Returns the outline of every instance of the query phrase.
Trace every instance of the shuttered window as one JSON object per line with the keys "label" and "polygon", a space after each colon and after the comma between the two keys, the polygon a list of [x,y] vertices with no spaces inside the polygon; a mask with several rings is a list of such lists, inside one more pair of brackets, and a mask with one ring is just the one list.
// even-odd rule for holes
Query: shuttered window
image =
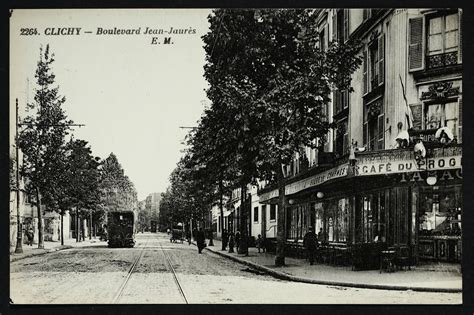
{"label": "shuttered window", "polygon": [[343,30],[344,38],[344,42],[348,40],[349,38],[349,33],[350,35],[349,28],[350,24],[349,22],[350,10],[348,9],[344,9],[344,14],[343,19],[344,19],[343,23],[343,27],[344,31]]}
{"label": "shuttered window", "polygon": [[384,148],[384,116],[382,113],[378,118],[378,134],[377,138],[378,146],[377,144],[378,150],[383,150]]}
{"label": "shuttered window", "polygon": [[367,133],[368,129],[368,124],[366,120],[363,125],[363,145],[367,147],[368,143],[368,137]]}
{"label": "shuttered window", "polygon": [[364,93],[365,95],[368,91],[368,62],[367,58],[368,58],[367,50],[364,50],[363,57],[363,85]]}
{"label": "shuttered window", "polygon": [[378,42],[378,84],[380,85],[384,83],[384,64],[385,48],[385,44],[384,37],[383,35],[379,37]]}
{"label": "shuttered window", "polygon": [[337,35],[337,14],[335,11],[332,17],[332,41],[336,41],[338,40]]}
{"label": "shuttered window", "polygon": [[366,92],[366,86],[368,86],[368,92],[383,84],[384,82],[385,68],[384,70],[385,62],[384,64],[385,56],[385,47],[384,34],[377,39],[369,45],[366,57],[364,54],[364,60],[368,59],[364,62],[368,64],[368,68],[364,63],[364,92]]}
{"label": "shuttered window", "polygon": [[424,56],[423,52],[424,38],[424,33],[423,29],[424,21],[424,17],[418,17],[409,19],[408,52],[408,67],[410,71],[422,70],[424,67]]}

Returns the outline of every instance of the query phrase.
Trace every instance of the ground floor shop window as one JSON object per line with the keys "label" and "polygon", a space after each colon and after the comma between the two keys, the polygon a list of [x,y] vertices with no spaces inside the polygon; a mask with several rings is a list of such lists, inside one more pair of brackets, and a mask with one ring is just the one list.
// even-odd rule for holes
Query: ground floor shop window
{"label": "ground floor shop window", "polygon": [[325,217],[326,227],[326,234],[329,242],[345,242],[348,240],[349,230],[350,210],[349,212],[349,202],[348,198],[342,198],[340,199],[332,200],[327,203],[327,208]]}
{"label": "ground floor shop window", "polygon": [[367,194],[361,196],[361,213],[359,223],[360,224],[358,236],[358,240],[365,243],[378,242],[385,242],[386,238],[385,223],[385,196],[384,191]]}
{"label": "ground floor shop window", "polygon": [[311,224],[314,224],[314,232],[317,233],[319,242],[320,241],[324,241],[324,228],[323,224],[324,218],[324,211],[323,204],[320,202],[316,203],[313,203],[311,208],[315,215],[315,219],[313,223],[312,221]]}
{"label": "ground floor shop window", "polygon": [[433,187],[424,189],[421,194],[421,201],[419,215],[419,233],[422,236],[437,235],[461,235],[461,221],[462,199],[462,192],[460,186],[454,187],[443,187],[435,186]]}
{"label": "ground floor shop window", "polygon": [[288,208],[287,229],[288,233],[287,234],[287,238],[297,240],[303,238],[308,229],[310,225],[310,209],[308,204],[299,205],[292,207]]}

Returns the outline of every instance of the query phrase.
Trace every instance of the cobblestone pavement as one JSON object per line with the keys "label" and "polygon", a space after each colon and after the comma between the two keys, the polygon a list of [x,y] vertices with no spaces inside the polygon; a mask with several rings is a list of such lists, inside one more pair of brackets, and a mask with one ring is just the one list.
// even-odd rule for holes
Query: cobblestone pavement
{"label": "cobblestone pavement", "polygon": [[12,262],[10,268],[10,297],[14,304],[29,304],[138,303],[282,303],[318,304],[349,303],[363,304],[368,303],[384,304],[401,303],[457,304],[461,303],[461,294],[363,289],[301,283],[279,280],[215,254],[209,251],[198,254],[195,246],[181,243],[170,243],[167,234],[137,234],[137,245],[133,248],[108,248],[105,242],[28,257]]}

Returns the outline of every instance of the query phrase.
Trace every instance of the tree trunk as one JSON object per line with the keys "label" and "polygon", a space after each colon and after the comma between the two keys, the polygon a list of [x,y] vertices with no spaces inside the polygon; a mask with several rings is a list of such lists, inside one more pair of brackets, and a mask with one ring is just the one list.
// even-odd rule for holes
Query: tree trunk
{"label": "tree trunk", "polygon": [[75,217],[76,225],[76,242],[79,242],[80,241],[80,237],[79,236],[80,230],[79,225],[80,227],[79,212],[77,208],[76,209],[76,219]]}
{"label": "tree trunk", "polygon": [[220,180],[219,185],[219,195],[220,193],[219,199],[220,217],[221,234],[222,246],[222,250],[225,250],[225,246],[223,238],[224,224],[224,220],[223,201],[223,185],[222,180]]}
{"label": "tree trunk", "polygon": [[60,233],[61,245],[64,245],[64,225],[63,221],[64,211],[61,211],[60,214],[60,222],[61,226],[60,229]]}
{"label": "tree trunk", "polygon": [[84,221],[86,220],[82,218],[81,221],[81,235],[82,241],[85,241],[85,226]]}
{"label": "tree trunk", "polygon": [[92,212],[90,212],[89,225],[89,240],[93,239],[92,238]]}
{"label": "tree trunk", "polygon": [[247,220],[246,222],[247,216],[247,208],[246,189],[246,185],[242,185],[241,189],[241,193],[240,216],[240,235],[241,233],[240,240],[239,249],[238,253],[243,254],[248,255],[248,242]]}
{"label": "tree trunk", "polygon": [[36,200],[38,219],[38,248],[40,249],[44,249],[44,230],[43,221],[42,223],[43,217],[41,207],[40,197],[40,193],[38,188],[36,188]]}
{"label": "tree trunk", "polygon": [[279,196],[278,200],[277,223],[277,238],[275,264],[277,266],[285,266],[285,253],[286,231],[286,219],[285,182],[282,171],[279,165],[278,174],[278,184]]}

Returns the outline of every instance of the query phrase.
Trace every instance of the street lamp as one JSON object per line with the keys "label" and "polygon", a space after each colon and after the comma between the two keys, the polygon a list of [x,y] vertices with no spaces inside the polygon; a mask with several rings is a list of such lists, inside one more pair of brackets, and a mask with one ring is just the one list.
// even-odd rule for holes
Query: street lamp
{"label": "street lamp", "polygon": [[19,154],[18,131],[19,124],[18,119],[18,113],[19,109],[18,102],[18,98],[16,98],[16,154],[16,197],[17,219],[17,240],[16,244],[15,253],[23,253],[22,244],[22,226],[20,216],[20,195],[19,172]]}

